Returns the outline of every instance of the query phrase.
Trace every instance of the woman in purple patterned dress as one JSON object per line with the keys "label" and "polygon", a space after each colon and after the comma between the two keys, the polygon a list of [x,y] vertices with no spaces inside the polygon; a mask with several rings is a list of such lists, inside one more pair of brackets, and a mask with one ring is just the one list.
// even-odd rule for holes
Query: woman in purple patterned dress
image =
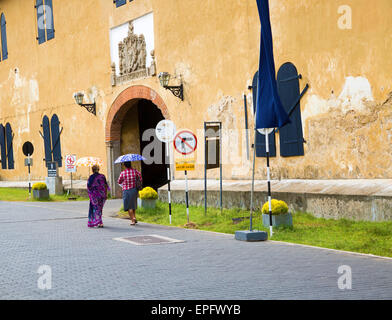
{"label": "woman in purple patterned dress", "polygon": [[99,228],[103,228],[102,216],[102,212],[104,204],[107,198],[107,190],[110,190],[105,177],[103,174],[99,174],[99,166],[95,164],[92,168],[93,174],[88,178],[87,188],[90,200],[89,208],[88,223],[88,227],[92,228],[98,226]]}

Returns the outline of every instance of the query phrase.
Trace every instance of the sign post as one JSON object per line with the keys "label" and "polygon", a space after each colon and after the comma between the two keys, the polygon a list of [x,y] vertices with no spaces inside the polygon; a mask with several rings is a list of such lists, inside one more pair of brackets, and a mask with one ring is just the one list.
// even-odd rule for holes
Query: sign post
{"label": "sign post", "polygon": [[189,223],[189,202],[188,189],[188,185],[187,170],[194,170],[195,166],[195,162],[194,158],[190,158],[184,157],[192,153],[196,150],[197,146],[197,139],[195,135],[191,131],[187,130],[180,130],[176,135],[173,142],[175,150],[183,156],[179,161],[176,161],[176,170],[180,171],[184,171],[185,177],[185,181],[186,185],[185,192],[186,208],[188,225]]}
{"label": "sign post", "polygon": [[169,219],[170,225],[172,220],[171,211],[171,196],[170,183],[171,179],[170,164],[170,153],[169,144],[173,141],[176,130],[175,123],[169,120],[162,120],[157,124],[156,131],[156,135],[159,140],[165,143],[165,148],[166,152],[165,161],[166,159],[169,161],[166,161],[167,167],[168,190],[169,215]]}
{"label": "sign post", "polygon": [[30,168],[32,165],[32,161],[31,157],[34,151],[34,148],[31,142],[28,141],[23,144],[22,150],[25,156],[27,156],[27,159],[25,159],[25,166],[28,166],[28,172],[29,190],[29,199],[31,199],[31,172]]}
{"label": "sign post", "polygon": [[205,181],[204,185],[205,189],[205,216],[207,212],[207,170],[216,168],[220,168],[220,208],[222,213],[223,208],[222,185],[222,146],[221,148],[222,140],[222,122],[204,122],[205,156]]}
{"label": "sign post", "polygon": [[72,173],[75,172],[76,172],[76,155],[66,155],[65,160],[65,171],[70,173],[71,181],[71,186],[69,191],[68,189],[68,194],[71,193],[72,193],[73,184],[72,183]]}

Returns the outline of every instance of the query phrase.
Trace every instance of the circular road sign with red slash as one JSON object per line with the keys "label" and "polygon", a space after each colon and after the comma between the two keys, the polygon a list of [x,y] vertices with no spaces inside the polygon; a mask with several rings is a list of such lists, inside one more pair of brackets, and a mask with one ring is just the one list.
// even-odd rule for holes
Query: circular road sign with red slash
{"label": "circular road sign with red slash", "polygon": [[177,133],[173,141],[174,146],[175,150],[183,155],[191,154],[192,153],[196,150],[197,144],[197,139],[196,137],[191,131],[187,130],[182,130],[178,132]]}

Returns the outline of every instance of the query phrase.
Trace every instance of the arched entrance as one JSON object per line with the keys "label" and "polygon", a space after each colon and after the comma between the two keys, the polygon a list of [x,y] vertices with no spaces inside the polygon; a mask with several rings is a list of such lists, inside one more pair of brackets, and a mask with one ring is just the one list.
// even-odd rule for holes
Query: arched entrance
{"label": "arched entrance", "polygon": [[[157,93],[148,87],[142,86],[132,86],[121,92],[112,105],[109,111],[106,123],[106,138],[108,165],[108,180],[113,194],[117,197],[121,197],[121,187],[116,183],[121,170],[121,166],[114,163],[115,159],[122,154],[129,153],[137,153],[142,154],[148,159],[140,165],[135,167],[142,171],[144,186],[150,186],[156,188],[160,187],[167,182],[167,177],[166,168],[164,160],[164,145],[160,146],[162,153],[157,154],[157,148],[151,148],[151,143],[153,140],[158,141],[155,136],[155,128],[158,122],[163,119],[169,119],[167,108],[163,101]],[[162,161],[156,161],[160,156]]]}

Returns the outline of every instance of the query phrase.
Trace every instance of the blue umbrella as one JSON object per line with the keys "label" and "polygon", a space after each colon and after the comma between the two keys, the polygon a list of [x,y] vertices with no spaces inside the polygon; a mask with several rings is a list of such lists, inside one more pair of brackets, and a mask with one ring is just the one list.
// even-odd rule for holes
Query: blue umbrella
{"label": "blue umbrella", "polygon": [[[290,122],[289,117],[282,105],[278,94],[277,87],[275,68],[273,53],[273,44],[270,20],[269,8],[269,4],[268,0],[256,0],[261,24],[260,45],[259,65],[257,86],[256,100],[255,130],[257,130],[265,135],[267,162],[268,199],[269,204],[270,236],[273,236],[272,223],[271,196],[269,158],[269,143],[268,138],[271,128],[281,127]],[[254,182],[255,160],[255,147],[254,149],[252,185],[250,229],[252,232],[252,220],[253,200]],[[256,147],[256,131],[255,133],[255,145]]]}
{"label": "blue umbrella", "polygon": [[146,159],[142,156],[138,154],[126,154],[117,158],[114,163],[118,163],[129,162],[145,160]]}

